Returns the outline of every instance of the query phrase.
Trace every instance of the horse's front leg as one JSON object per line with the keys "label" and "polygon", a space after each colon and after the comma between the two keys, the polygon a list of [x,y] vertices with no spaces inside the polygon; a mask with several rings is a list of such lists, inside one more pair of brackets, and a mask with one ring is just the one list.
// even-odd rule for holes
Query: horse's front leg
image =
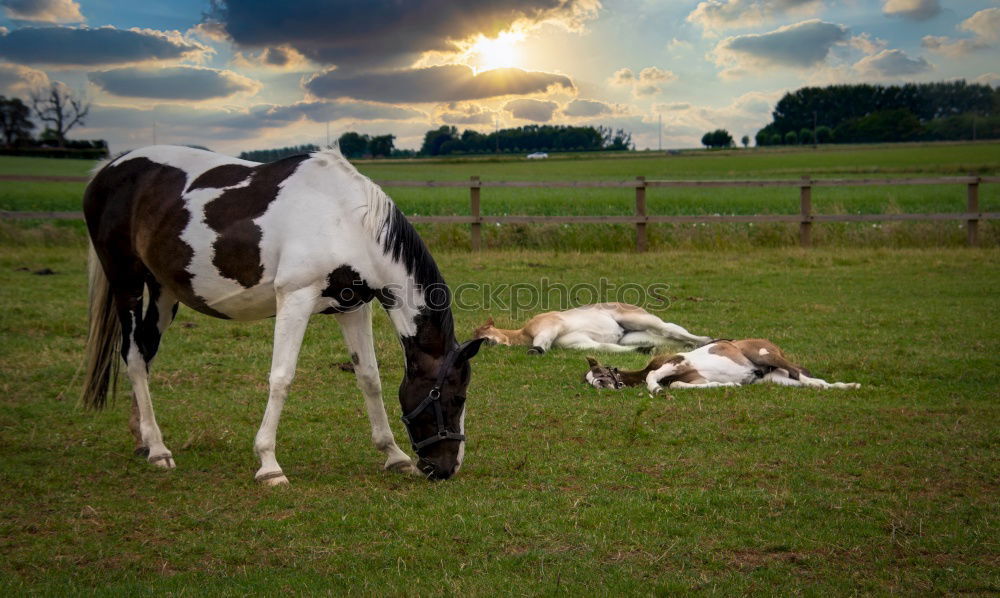
{"label": "horse's front leg", "polygon": [[272,359],[269,381],[270,388],[268,401],[261,425],[255,438],[254,449],[262,464],[254,476],[256,480],[269,486],[287,484],[288,480],[275,458],[276,431],[289,387],[294,377],[297,360],[305,330],[319,293],[315,288],[305,288],[286,293],[279,291],[277,298]]}
{"label": "horse's front leg", "polygon": [[335,315],[341,326],[354,368],[358,385],[363,395],[372,431],[372,439],[377,449],[384,453],[387,458],[383,468],[387,470],[418,475],[422,475],[416,468],[409,456],[398,447],[389,424],[382,397],[381,385],[374,348],[374,342],[372,330],[372,309],[369,303],[353,311]]}

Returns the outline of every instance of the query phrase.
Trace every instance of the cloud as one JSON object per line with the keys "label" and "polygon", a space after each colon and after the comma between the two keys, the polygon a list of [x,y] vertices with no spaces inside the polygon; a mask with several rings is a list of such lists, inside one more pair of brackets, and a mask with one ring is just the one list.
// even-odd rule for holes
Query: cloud
{"label": "cloud", "polygon": [[895,77],[913,75],[933,70],[931,64],[921,57],[915,59],[911,58],[903,51],[895,49],[881,51],[877,54],[865,57],[855,64],[854,68],[863,74],[871,76]]}
{"label": "cloud", "polygon": [[0,5],[3,9],[5,15],[12,20],[51,23],[80,23],[86,20],[80,11],[80,4],[72,0],[0,0]]}
{"label": "cloud", "polygon": [[848,41],[848,30],[844,26],[814,19],[782,27],[774,31],[762,34],[749,34],[725,38],[718,43],[712,53],[717,65],[726,67],[729,74],[740,72],[758,70],[774,67],[786,67],[802,69],[812,67],[824,61],[834,45]]}
{"label": "cloud", "polygon": [[811,14],[823,5],[822,0],[706,0],[699,3],[687,17],[687,21],[700,26],[709,34],[717,30],[748,27],[775,20],[787,14]]}
{"label": "cloud", "polygon": [[562,114],[566,116],[573,117],[585,118],[598,116],[615,112],[613,107],[603,102],[592,100],[580,99],[576,99],[568,103],[562,110]]}
{"label": "cloud", "polygon": [[641,70],[637,77],[630,68],[622,68],[615,72],[609,80],[610,85],[621,86],[631,86],[633,95],[639,97],[659,94],[662,90],[660,84],[676,80],[677,76],[671,71],[651,66]]}
{"label": "cloud", "polygon": [[0,64],[0,93],[11,95],[29,94],[32,90],[49,87],[49,79],[46,73],[25,66],[9,64]]}
{"label": "cloud", "polygon": [[128,107],[94,104],[87,121],[88,128],[114,130],[147,129],[153,123],[169,129],[174,137],[187,136],[194,140],[205,139],[238,139],[256,137],[264,131],[283,128],[302,122],[324,123],[339,121],[403,121],[427,117],[424,113],[410,109],[363,102],[302,102],[289,105],[259,105],[246,109],[230,109],[200,108],[185,104],[159,104],[146,108]]}
{"label": "cloud", "polygon": [[190,100],[194,101],[220,98],[243,92],[253,94],[257,93],[261,87],[260,83],[231,71],[199,67],[177,66],[154,69],[130,67],[88,73],[90,81],[113,95],[127,97],[169,100]]}
{"label": "cloud", "polygon": [[39,64],[59,66],[90,66],[137,63],[142,62],[199,58],[212,50],[199,43],[185,39],[177,32],[165,32],[137,29],[123,30],[112,27],[90,28],[49,27],[45,28],[26,27],[0,34],[0,57],[19,64]]}
{"label": "cloud", "polygon": [[686,110],[691,108],[691,104],[679,102],[673,103],[662,103],[654,104],[652,108],[654,113],[678,111]]}
{"label": "cloud", "polygon": [[509,68],[492,70],[476,74],[469,67],[462,65],[444,65],[418,69],[352,74],[342,74],[337,70],[320,73],[307,80],[304,85],[309,92],[319,98],[349,98],[395,103],[451,102],[511,95],[518,95],[542,92],[554,86],[571,90],[575,89],[571,80],[563,75]]}
{"label": "cloud", "polygon": [[372,0],[361,2],[354,0],[297,0],[293,2],[275,2],[268,0],[215,0],[209,19],[220,24],[234,43],[240,48],[257,48],[289,46],[315,62],[345,69],[398,67],[409,66],[424,52],[451,52],[458,49],[457,42],[481,35],[494,38],[503,31],[550,22],[559,22],[571,28],[596,16],[600,4],[598,0],[468,0],[461,2],[442,2],[434,0]]}
{"label": "cloud", "polygon": [[234,57],[233,62],[239,66],[254,68],[263,68],[281,70],[299,70],[308,64],[307,59],[295,49],[290,47],[274,47],[255,52],[237,52]]}
{"label": "cloud", "polygon": [[454,125],[482,125],[494,123],[495,114],[488,111],[475,104],[461,104],[453,102],[446,105],[442,109],[437,115],[438,120],[447,124]]}
{"label": "cloud", "polygon": [[518,99],[509,102],[504,105],[504,109],[512,114],[515,118],[537,122],[547,122],[551,121],[554,113],[558,106],[556,102],[531,99]]}
{"label": "cloud", "polygon": [[883,4],[883,13],[888,16],[893,17],[901,17],[909,20],[920,21],[927,20],[934,17],[941,12],[940,0],[882,0]]}
{"label": "cloud", "polygon": [[966,20],[959,24],[958,29],[973,33],[973,38],[952,39],[946,36],[936,36],[928,35],[922,38],[922,46],[931,51],[952,57],[961,57],[980,50],[991,48],[1000,38],[1000,8],[991,8],[978,11]]}
{"label": "cloud", "polygon": [[978,11],[959,25],[959,29],[971,32],[979,39],[993,42],[1000,41],[1000,8],[991,8]]}

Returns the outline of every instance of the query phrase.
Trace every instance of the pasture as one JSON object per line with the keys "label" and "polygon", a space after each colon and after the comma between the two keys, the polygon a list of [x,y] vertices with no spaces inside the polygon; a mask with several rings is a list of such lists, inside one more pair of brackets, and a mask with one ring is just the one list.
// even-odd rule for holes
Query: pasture
{"label": "pasture", "polygon": [[[995,249],[872,250],[838,249],[651,253],[639,259],[629,254],[524,252],[436,253],[450,284],[594,284],[598,279],[669,284],[669,304],[650,309],[701,334],[769,337],[820,376],[864,384],[861,390],[840,392],[758,386],[649,396],[639,389],[602,393],[581,384],[585,355],[562,350],[529,357],[522,348],[486,347],[475,360],[467,418],[468,454],[461,474],[441,484],[383,473],[353,377],[336,366],[349,358],[333,318],[316,317],[307,337],[280,432],[278,452],[292,486],[270,490],[254,485],[252,441],[265,402],[271,321],[248,325],[214,320],[182,309],[153,368],[152,387],[159,421],[179,466],[173,473],[155,470],[131,454],[127,394],[99,414],[79,409],[74,381],[85,333],[85,247],[79,238],[59,246],[5,246],[0,257],[0,381],[0,478],[6,498],[0,506],[0,584],[7,592],[211,595],[281,592],[434,595],[662,593],[994,593],[1000,590],[997,497],[1000,489],[997,303],[1000,256]],[[376,341],[396,439],[405,439],[393,393],[400,376],[401,353],[384,313],[377,309]],[[455,319],[461,337],[492,313],[502,325],[515,322],[499,308],[503,293],[476,300],[469,292]],[[646,356],[604,356],[604,361],[637,368]]]}
{"label": "pasture", "polygon": [[[469,438],[464,468],[455,478],[439,484],[383,472],[353,375],[337,367],[350,359],[333,317],[316,316],[308,331],[279,432],[278,457],[292,485],[265,489],[252,481],[258,463],[251,446],[266,402],[272,322],[238,323],[214,320],[182,307],[152,367],[151,387],[158,420],[179,469],[163,472],[132,456],[127,380],[105,412],[84,412],[76,402],[86,323],[86,241],[81,222],[0,222],[0,533],[0,589],[11,594],[97,594],[243,595],[268,593],[393,595],[704,594],[995,594],[1000,592],[1000,253],[996,221],[980,224],[981,249],[963,249],[964,231],[956,222],[816,226],[816,249],[793,249],[795,229],[782,226],[651,227],[652,253],[632,255],[629,226],[507,226],[483,232],[490,251],[469,253],[467,227],[438,225],[420,227],[456,297],[456,329],[461,340],[490,315],[509,328],[536,312],[617,297],[613,284],[666,285],[665,300],[644,302],[649,310],[696,333],[722,337],[767,337],[820,377],[863,384],[861,390],[826,391],[765,386],[673,392],[651,398],[643,389],[601,392],[582,384],[586,353],[558,350],[532,357],[523,348],[485,347],[474,360],[466,423]],[[573,156],[541,162],[483,159],[361,163],[360,170],[378,180],[545,179],[716,178],[1000,173],[1000,143],[979,143],[625,156]],[[936,187],[824,189],[813,196],[817,211],[960,211],[965,189]],[[628,213],[633,203],[628,191],[488,190],[483,193],[483,213]],[[650,213],[796,212],[796,190],[726,189],[683,193],[650,190]],[[0,210],[78,210],[82,184],[0,182]],[[384,311],[375,309],[376,346],[390,419],[399,445],[408,450],[396,395],[403,355]],[[467,189],[387,189],[407,213],[468,213]],[[83,175],[90,163],[0,158],[0,173]],[[1000,185],[982,186],[981,209],[1000,212]],[[640,368],[647,355],[601,355],[603,363]]]}
{"label": "pasture", "polygon": [[[970,174],[993,175],[1000,173],[1000,142],[872,145],[868,146],[832,146],[819,148],[740,150],[709,152],[557,155],[546,161],[530,161],[508,156],[399,161],[381,160],[358,162],[359,170],[376,180],[466,180],[474,174],[486,180],[588,181],[599,180],[624,181],[641,175],[651,179],[797,179],[805,174],[820,178],[950,176]],[[816,214],[962,212],[967,202],[963,185],[820,187],[812,192]],[[634,193],[628,189],[531,189],[490,188],[482,190],[483,215],[627,215],[634,211]],[[793,214],[799,211],[797,188],[657,188],[646,191],[649,214]],[[522,248],[579,251],[624,251],[634,245],[634,228],[628,225],[510,224],[483,226],[484,246],[500,249]],[[797,225],[784,223],[755,224],[658,224],[647,227],[651,249],[731,249],[793,246],[797,241]],[[959,221],[937,222],[825,223],[814,226],[814,241],[818,246],[865,247],[961,246],[966,237]],[[78,210],[82,183],[0,182],[0,210]],[[403,211],[410,215],[469,214],[469,190],[461,188],[386,188]],[[86,175],[90,162],[0,158],[0,174],[45,174]],[[417,227],[433,249],[463,249],[469,246],[468,225],[424,224]],[[980,210],[1000,212],[1000,184],[985,184],[980,187]],[[996,220],[980,223],[980,243],[995,247],[1000,241]],[[57,227],[74,227],[69,222]]]}

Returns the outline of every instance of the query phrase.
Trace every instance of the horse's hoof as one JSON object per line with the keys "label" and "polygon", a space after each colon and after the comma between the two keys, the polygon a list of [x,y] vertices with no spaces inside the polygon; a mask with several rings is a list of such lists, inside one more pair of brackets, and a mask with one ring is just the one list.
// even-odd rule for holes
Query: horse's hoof
{"label": "horse's hoof", "polygon": [[545,351],[542,347],[534,346],[526,352],[531,355],[541,355],[545,353]]}
{"label": "horse's hoof", "polygon": [[654,350],[654,346],[639,346],[635,348],[636,352],[644,354],[650,354]]}
{"label": "horse's hoof", "polygon": [[422,475],[420,471],[416,468],[410,460],[406,460],[404,461],[398,461],[391,463],[385,465],[384,470],[392,472],[407,475]]}
{"label": "horse's hoof", "polygon": [[289,485],[289,481],[282,471],[278,470],[273,472],[255,475],[255,480],[265,486],[269,487],[285,485]]}
{"label": "horse's hoof", "polygon": [[[172,458],[172,454],[165,453],[155,456],[148,457],[148,462],[158,467],[165,469],[171,469],[175,468],[175,464]],[[146,449],[146,450],[148,454],[148,449]]]}

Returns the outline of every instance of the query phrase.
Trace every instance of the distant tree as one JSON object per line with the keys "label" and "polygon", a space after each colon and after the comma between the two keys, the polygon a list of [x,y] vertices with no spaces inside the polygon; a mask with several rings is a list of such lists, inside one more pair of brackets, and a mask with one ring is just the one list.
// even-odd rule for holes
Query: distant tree
{"label": "distant tree", "polygon": [[787,145],[798,145],[798,134],[794,131],[788,131],[784,137],[784,143]]}
{"label": "distant tree", "polygon": [[615,151],[632,150],[633,144],[631,134],[623,129],[613,131],[609,128],[600,127],[599,130],[602,135],[603,143],[603,149]]}
{"label": "distant tree", "polygon": [[36,126],[30,119],[31,109],[18,98],[12,98],[8,99],[0,94],[0,132],[3,136],[7,147],[11,147],[17,144],[22,140],[30,138],[30,131]]}
{"label": "distant tree", "polygon": [[741,142],[745,149],[748,148],[750,139],[748,135],[744,135],[741,139]]}
{"label": "distant tree", "polygon": [[707,133],[702,138],[702,144],[709,148],[726,148],[731,147],[734,143],[733,139],[730,133],[723,129],[717,129],[717,130]]}
{"label": "distant tree", "polygon": [[423,155],[435,156],[441,154],[441,147],[446,143],[455,139],[458,135],[457,127],[445,125],[437,129],[426,132],[422,146],[419,153]]}
{"label": "distant tree", "polygon": [[834,140],[834,136],[833,131],[830,127],[824,125],[817,127],[816,132],[816,139],[817,143],[829,143]]}
{"label": "distant tree", "polygon": [[388,157],[393,153],[395,136],[390,134],[389,135],[375,136],[371,137],[368,144],[368,152],[374,157]]}
{"label": "distant tree", "polygon": [[342,154],[346,157],[351,158],[358,158],[363,157],[368,150],[370,140],[368,136],[353,132],[346,132],[338,138],[338,145]]}
{"label": "distant tree", "polygon": [[90,108],[90,103],[81,98],[77,98],[65,85],[59,82],[53,82],[47,91],[37,91],[32,93],[31,98],[32,107],[38,119],[42,121],[54,133],[56,142],[59,147],[64,147],[66,143],[66,135],[77,124],[83,125]]}
{"label": "distant tree", "polygon": [[812,144],[814,135],[812,128],[802,128],[799,133],[799,143],[804,144]]}

